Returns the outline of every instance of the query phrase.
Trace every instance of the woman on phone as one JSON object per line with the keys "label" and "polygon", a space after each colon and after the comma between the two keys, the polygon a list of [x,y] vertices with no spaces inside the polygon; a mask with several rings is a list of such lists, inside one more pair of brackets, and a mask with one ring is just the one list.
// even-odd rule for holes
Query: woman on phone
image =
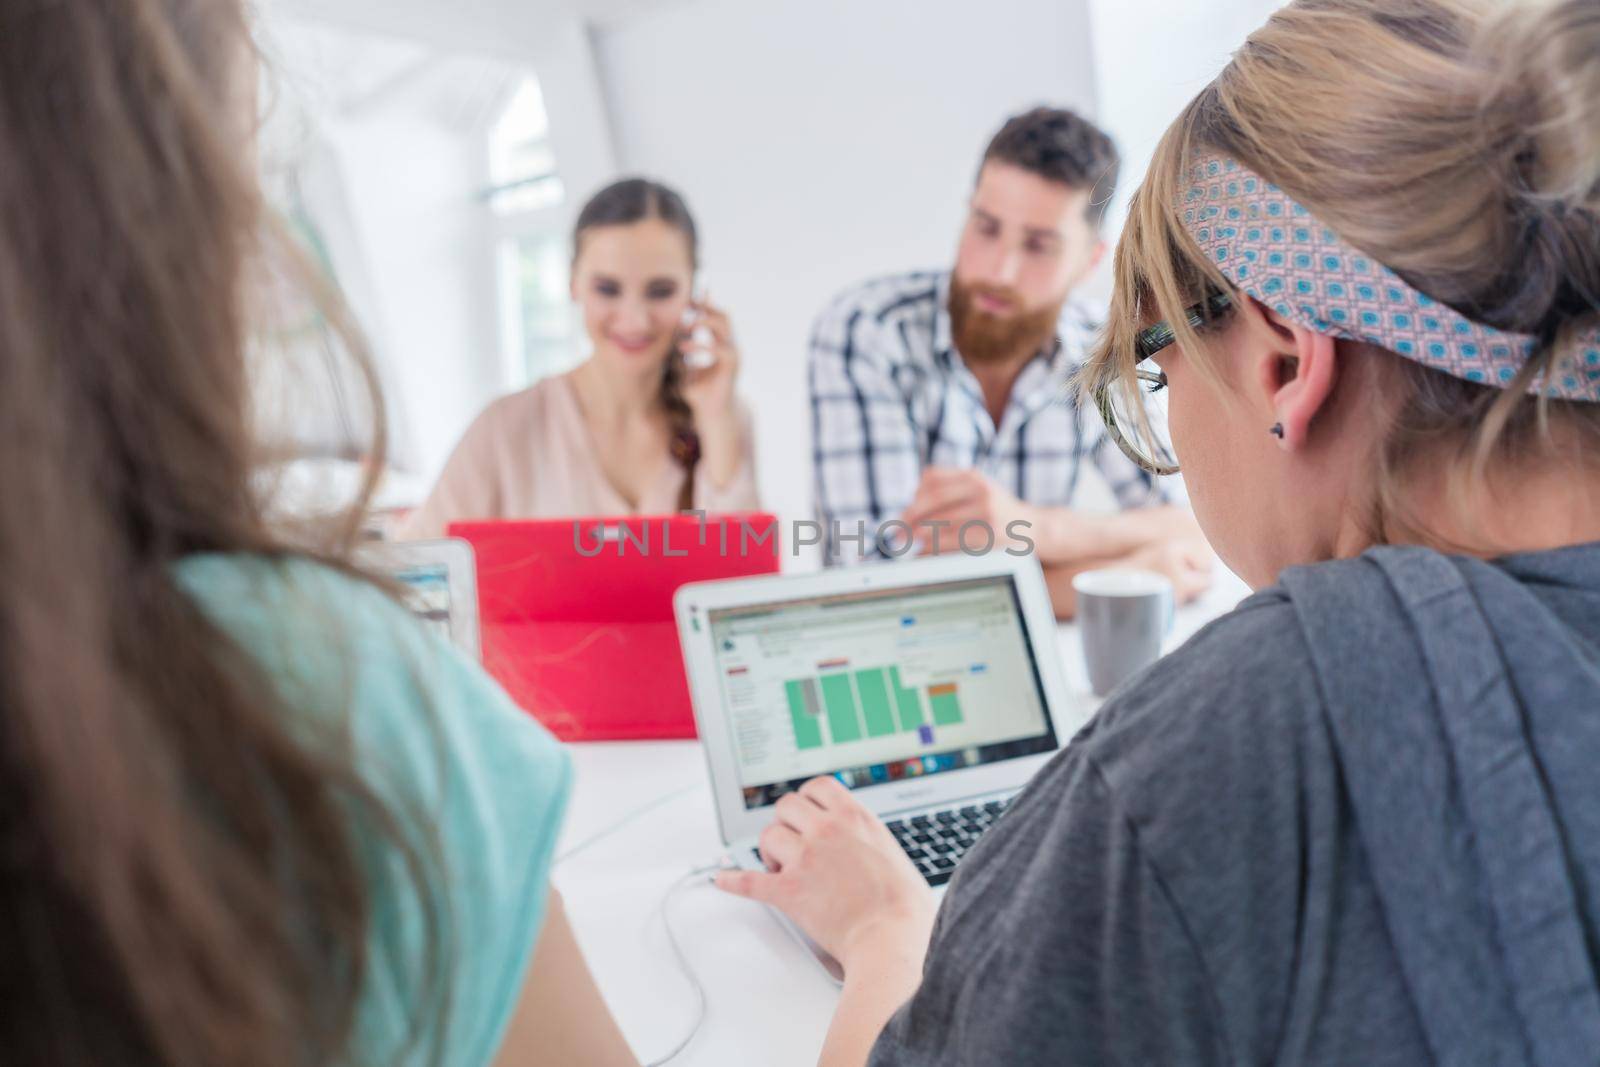
{"label": "woman on phone", "polygon": [[693,292],[698,258],[697,228],[683,199],[668,186],[634,177],[606,186],[586,203],[575,225],[572,295],[581,309],[594,354],[577,368],[492,403],[470,426],[426,502],[402,526],[401,537],[442,537],[449,522],[457,520],[747,510],[758,507],[750,419],[734,392],[740,356],[726,314]]}

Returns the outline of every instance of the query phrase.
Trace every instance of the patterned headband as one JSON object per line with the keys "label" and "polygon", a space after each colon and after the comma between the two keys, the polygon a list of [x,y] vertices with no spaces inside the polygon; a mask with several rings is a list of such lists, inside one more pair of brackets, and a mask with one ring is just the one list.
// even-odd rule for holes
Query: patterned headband
{"label": "patterned headband", "polygon": [[[1502,331],[1473,321],[1411,287],[1390,269],[1342,240],[1287,194],[1231,157],[1203,155],[1191,169],[1182,207],[1185,226],[1214,265],[1246,294],[1274,308],[1280,314],[1318,333],[1371,343],[1458,378],[1503,388],[1513,380],[1538,343],[1533,336]],[[1557,358],[1548,375],[1536,379],[1528,391],[1571,400],[1600,402],[1600,328],[1582,333],[1577,344]]]}

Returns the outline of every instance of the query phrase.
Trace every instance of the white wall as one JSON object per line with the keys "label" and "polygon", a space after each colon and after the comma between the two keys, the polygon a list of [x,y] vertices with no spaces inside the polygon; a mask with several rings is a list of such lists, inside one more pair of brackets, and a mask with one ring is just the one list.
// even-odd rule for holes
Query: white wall
{"label": "white wall", "polygon": [[487,148],[481,127],[497,81],[474,64],[400,38],[304,20],[275,6],[263,11],[257,33],[265,56],[260,159],[269,187],[299,186],[301,203],[371,347],[390,411],[390,464],[421,479],[432,475],[465,424],[499,385],[494,283],[488,212],[477,196],[487,182]]}
{"label": "white wall", "polygon": [[[1086,7],[1057,0],[992,0],[982,6],[958,0],[694,0],[638,15],[596,33],[598,61],[621,169],[652,175],[680,188],[699,218],[710,296],[730,311],[745,358],[740,390],[757,411],[761,485],[767,504],[789,517],[809,517],[811,505],[810,421],[805,382],[806,343],[812,319],[834,292],[876,273],[949,265],[966,199],[985,142],[1008,115],[1041,102],[1093,110],[1094,96]],[[552,122],[558,121],[560,102],[551,96]]]}
{"label": "white wall", "polygon": [[[838,289],[879,272],[949,264],[980,149],[1005,116],[1038,103],[1066,104],[1089,112],[1112,132],[1125,156],[1122,190],[1110,216],[1113,230],[1163,128],[1277,0],[997,0],[981,6],[960,0],[567,0],[548,8],[523,0],[273,0],[269,6],[323,24],[400,34],[439,47],[487,52],[532,63],[544,84],[554,144],[573,210],[591,190],[620,171],[648,173],[681,187],[700,218],[710,294],[731,311],[746,356],[741,390],[757,411],[762,485],[769,504],[792,518],[810,515],[809,417],[804,378],[806,338],[815,313]],[[405,452],[425,478],[433,474],[470,416],[499,389],[492,251],[464,195],[481,182],[478,134],[393,115],[341,128],[335,145],[370,264],[379,338],[393,352],[391,386],[402,393],[410,436]],[[1109,289],[1104,270],[1088,289],[1102,299]],[[591,30],[578,17],[599,13],[603,20]]]}
{"label": "white wall", "polygon": [[1115,232],[1125,215],[1129,196],[1142,178],[1161,135],[1186,104],[1224,67],[1235,49],[1283,0],[1230,0],[1197,4],[1194,0],[1086,0],[1092,26],[1096,89],[1102,124],[1116,139],[1123,158],[1122,181],[1108,217]]}
{"label": "white wall", "polygon": [[331,124],[328,132],[350,191],[350,206],[367,255],[381,327],[374,338],[385,347],[386,388],[405,398],[405,435],[399,455],[412,469],[437,470],[467,422],[500,387],[494,271],[487,212],[473,194],[486,183],[485,147],[480,131],[454,132],[419,114],[386,115]]}

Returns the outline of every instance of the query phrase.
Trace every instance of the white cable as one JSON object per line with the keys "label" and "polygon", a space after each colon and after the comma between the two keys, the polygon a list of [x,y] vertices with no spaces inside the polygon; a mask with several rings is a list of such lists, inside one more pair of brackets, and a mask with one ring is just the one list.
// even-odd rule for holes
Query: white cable
{"label": "white cable", "polygon": [[[707,996],[703,985],[690,963],[671,924],[668,904],[681,889],[708,875],[732,865],[726,860],[690,870],[671,885],[661,899],[658,912],[677,966],[692,990],[695,1000],[694,1016],[686,1033],[664,1056],[646,1063],[643,1067],[662,1067],[678,1057],[698,1034],[707,1014]],[[554,862],[557,866],[602,840],[616,833],[658,808],[698,788],[692,785],[674,791],[639,806],[618,820],[569,847],[557,856]]]}
{"label": "white cable", "polygon": [[708,875],[725,868],[731,869],[731,865],[724,861],[691,870],[673,883],[662,897],[659,908],[659,915],[678,967],[694,993],[695,1001],[694,1017],[686,1033],[664,1056],[646,1063],[643,1067],[663,1067],[682,1053],[697,1035],[705,1020],[707,1012],[707,996],[703,985],[691,965],[671,925],[669,909],[670,902],[681,889]]}
{"label": "white cable", "polygon": [[554,862],[557,866],[602,840],[630,825],[638,819],[671,801],[700,788],[697,784],[684,787],[650,801],[634,809],[620,819],[571,846],[556,856]]}

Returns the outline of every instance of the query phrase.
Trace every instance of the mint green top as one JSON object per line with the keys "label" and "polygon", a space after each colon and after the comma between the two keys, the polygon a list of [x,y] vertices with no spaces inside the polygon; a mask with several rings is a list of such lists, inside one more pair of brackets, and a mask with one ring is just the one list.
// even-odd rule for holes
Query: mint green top
{"label": "mint green top", "polygon": [[[521,711],[479,667],[424,629],[381,590],[311,562],[211,555],[188,558],[178,568],[179,579],[207,615],[258,661],[290,707],[305,714],[308,738],[349,738],[357,768],[414,837],[441,856],[450,999],[445,1019],[428,1018],[421,1003],[423,908],[394,851],[372,841],[362,850],[372,883],[374,921],[367,981],[360,1004],[354,1063],[429,1063],[436,1043],[442,1064],[476,1067],[491,1062],[516,1003],[545,912],[553,852],[572,775],[567,755],[545,730]],[[420,1038],[398,1062],[396,1058],[420,1025]]]}

